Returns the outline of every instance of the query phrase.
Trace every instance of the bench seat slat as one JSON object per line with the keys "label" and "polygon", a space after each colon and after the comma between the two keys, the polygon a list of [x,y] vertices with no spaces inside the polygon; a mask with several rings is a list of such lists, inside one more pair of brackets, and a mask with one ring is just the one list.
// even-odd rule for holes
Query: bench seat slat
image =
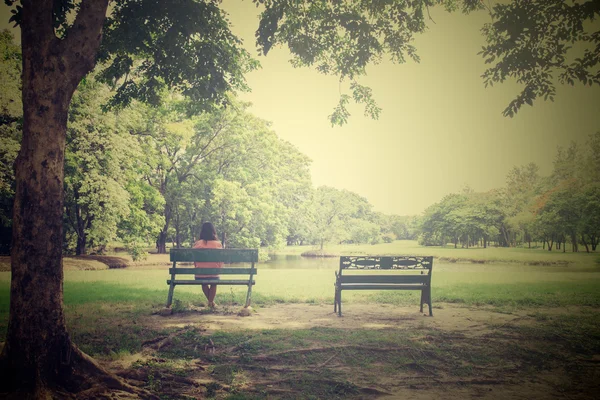
{"label": "bench seat slat", "polygon": [[341,290],[422,290],[429,285],[417,284],[362,284],[345,284],[340,287]]}
{"label": "bench seat slat", "polygon": [[[248,280],[227,280],[205,279],[199,280],[173,280],[174,284],[179,285],[188,285],[209,284],[235,285],[248,285],[250,281]],[[167,280],[167,284],[171,284],[171,279]],[[250,284],[255,285],[255,281],[253,279]]]}
{"label": "bench seat slat", "polygon": [[430,275],[341,275],[340,280],[341,284],[352,283],[359,283],[372,284],[376,283],[389,284],[401,284],[422,283],[426,283],[430,281]]}
{"label": "bench seat slat", "polygon": [[178,275],[192,274],[205,275],[247,275],[251,274],[256,275],[258,270],[255,268],[243,268],[226,267],[222,268],[169,268],[169,275],[174,273]]}

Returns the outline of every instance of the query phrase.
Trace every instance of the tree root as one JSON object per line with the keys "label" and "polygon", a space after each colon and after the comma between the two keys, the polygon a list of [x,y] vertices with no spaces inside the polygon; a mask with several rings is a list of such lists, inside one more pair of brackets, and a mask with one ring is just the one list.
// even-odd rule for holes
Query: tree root
{"label": "tree root", "polygon": [[194,329],[200,329],[196,327],[188,327],[177,331],[167,336],[162,336],[152,339],[146,341],[142,343],[142,348],[148,347],[156,351],[160,351],[161,349],[169,347],[172,343],[173,339],[186,333]]}
{"label": "tree root", "polygon": [[[45,375],[39,374],[35,382],[26,387],[6,387],[9,392],[0,393],[0,397],[7,399],[49,400],[56,399],[64,400],[129,399],[160,400],[158,396],[143,388],[131,385],[118,376],[106,370],[92,358],[81,351],[71,343],[68,360],[58,369]],[[8,364],[3,358],[0,362],[0,372],[3,376],[7,376],[4,369]]]}
{"label": "tree root", "polygon": [[436,356],[431,351],[416,349],[408,346],[400,347],[377,347],[353,345],[341,345],[343,346],[320,347],[297,349],[293,349],[280,352],[254,356],[252,358],[253,360],[264,361],[272,360],[282,356],[296,354],[303,354],[315,352],[328,352],[349,349],[359,350],[371,352],[381,352],[386,353],[404,351],[411,353],[415,351],[435,358]]}
{"label": "tree root", "polygon": [[[72,394],[78,400],[90,400],[104,397],[109,398],[116,391],[123,392],[121,397],[137,398],[147,400],[160,400],[159,397],[145,389],[131,385],[118,376],[106,370],[101,366],[92,358],[82,352],[74,345],[71,354],[72,359],[73,373],[70,379],[80,381],[90,387]],[[85,386],[80,383],[80,387]]]}
{"label": "tree root", "polygon": [[[276,381],[257,382],[255,386],[266,386],[268,391],[272,390],[277,391],[284,390],[286,389],[276,388],[271,389],[270,386],[275,386],[281,384],[289,384],[293,385],[298,383],[297,378],[289,378]],[[350,383],[353,390],[359,393],[367,395],[391,395],[393,394],[379,389],[371,387],[364,387],[360,386]],[[348,382],[337,381],[330,379],[312,379],[309,381],[305,379],[304,383],[310,383],[310,385],[318,384],[328,386],[347,386]]]}
{"label": "tree root", "polygon": [[[121,377],[128,379],[139,381],[144,381],[148,380],[149,372],[145,370],[141,369],[132,370],[120,371],[115,374]],[[160,379],[164,378],[170,381],[192,386],[197,387],[202,384],[192,379],[177,375],[161,372],[160,375]]]}

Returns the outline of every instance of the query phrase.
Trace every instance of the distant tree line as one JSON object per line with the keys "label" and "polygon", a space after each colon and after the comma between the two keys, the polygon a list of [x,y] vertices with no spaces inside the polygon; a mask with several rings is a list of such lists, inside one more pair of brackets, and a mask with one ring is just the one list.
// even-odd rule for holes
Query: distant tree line
{"label": "distant tree line", "polygon": [[[107,107],[115,90],[92,73],[79,86],[73,97],[69,113],[65,162],[64,195],[64,254],[102,253],[112,241],[121,242],[135,258],[142,256],[149,243],[155,243],[158,252],[166,252],[168,246],[189,247],[199,235],[198,229],[203,221],[212,221],[228,247],[252,247],[309,244],[322,246],[330,242],[369,243],[416,238],[415,218],[384,215],[373,211],[367,200],[352,192],[326,187],[312,188],[309,170],[310,160],[289,143],[278,138],[269,125],[247,111],[249,105],[232,98],[228,107],[217,107],[209,112],[189,113],[194,107],[188,99],[172,91],[163,91],[160,106],[151,106],[136,101],[117,109]],[[20,104],[20,50],[12,41],[12,35],[6,31],[0,35],[0,69],[12,78],[3,82],[0,104],[0,200],[1,251],[7,253],[10,247],[12,205],[14,193],[13,164],[20,146],[22,110]]]}
{"label": "distant tree line", "polygon": [[596,251],[600,238],[600,131],[589,136],[584,146],[573,141],[568,148],[558,148],[555,158],[551,175],[546,177],[539,176],[538,166],[533,163],[513,168],[508,174],[505,187],[484,193],[476,193],[470,190],[448,195],[425,211],[420,224],[419,242],[424,245],[445,245],[449,243],[462,247],[495,245],[505,247],[526,246],[531,247],[532,242],[542,243],[543,248],[550,250],[559,249],[566,251],[566,243],[570,244],[572,251]]}

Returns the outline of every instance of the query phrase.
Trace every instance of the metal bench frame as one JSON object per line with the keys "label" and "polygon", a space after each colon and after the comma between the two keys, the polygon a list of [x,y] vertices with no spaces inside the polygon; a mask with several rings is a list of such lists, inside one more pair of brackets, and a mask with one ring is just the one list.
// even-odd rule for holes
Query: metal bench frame
{"label": "metal bench frame", "polygon": [[[170,260],[173,264],[169,271],[172,278],[166,281],[169,286],[169,290],[166,307],[170,307],[172,303],[174,290],[176,285],[199,285],[206,284],[229,285],[244,285],[248,286],[248,290],[246,298],[246,307],[250,306],[252,287],[255,283],[254,276],[258,273],[254,263],[258,262],[258,249],[170,249]],[[184,262],[188,263],[199,262],[222,262],[226,264],[237,263],[251,263],[251,268],[232,267],[214,268],[195,268],[191,267],[177,268],[177,262]],[[177,275],[196,275],[248,275],[248,278],[226,279],[205,278],[201,279],[176,279]]]}
{"label": "metal bench frame", "polygon": [[[429,315],[433,317],[431,299],[431,282],[433,262],[433,257],[429,256],[341,256],[339,269],[336,273],[334,300],[334,312],[338,312],[338,316],[342,316],[341,294],[343,290],[421,290],[420,312],[423,312],[423,304],[429,304]],[[360,271],[374,272],[372,274],[354,273]]]}

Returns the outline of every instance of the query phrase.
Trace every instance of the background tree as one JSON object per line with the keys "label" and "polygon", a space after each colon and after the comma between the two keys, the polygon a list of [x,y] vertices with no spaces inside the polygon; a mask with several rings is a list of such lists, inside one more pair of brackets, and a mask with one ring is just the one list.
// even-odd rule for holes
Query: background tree
{"label": "background tree", "polygon": [[[191,181],[197,183],[207,178],[205,164],[208,156],[228,146],[234,146],[228,140],[233,131],[240,128],[240,121],[235,119],[235,114],[220,107],[188,119],[184,111],[190,101],[169,94],[161,106],[157,108],[148,108],[146,125],[140,134],[146,136],[145,145],[148,166],[146,179],[149,184],[159,191],[165,200],[164,213],[164,225],[160,232],[156,241],[158,253],[166,253],[166,246],[170,227],[174,221],[177,232],[181,229],[181,207],[186,197],[183,188],[189,189]],[[200,205],[193,203],[194,208]]]}
{"label": "background tree", "polygon": [[14,44],[12,35],[8,30],[0,31],[0,74],[1,78],[0,83],[0,120],[0,252],[7,254],[10,246],[12,219],[12,212],[14,196],[14,173],[13,164],[20,146],[22,121],[21,84],[21,55],[19,47]]}
{"label": "background tree", "polygon": [[520,240],[525,241],[531,241],[532,229],[531,223],[533,219],[532,209],[534,200],[536,196],[540,195],[543,188],[543,183],[538,173],[539,167],[533,163],[529,164],[513,168],[508,174],[506,180],[506,186],[501,194],[503,211],[506,216],[505,220],[499,225],[502,235],[502,242],[509,246],[513,246],[518,245]]}
{"label": "background tree", "polygon": [[581,243],[585,246],[586,251],[596,251],[598,245],[600,241],[600,183],[593,183],[586,186],[581,192],[577,194],[576,201],[576,206],[580,213],[580,217],[576,229],[580,236]]}
{"label": "background tree", "polygon": [[462,232],[461,227],[457,225],[457,215],[453,214],[449,217],[453,211],[458,210],[463,207],[467,199],[465,194],[451,194],[446,196],[438,203],[436,203],[426,209],[423,217],[421,221],[421,233],[419,237],[419,243],[428,246],[439,245],[443,246],[450,241],[456,247]]}
{"label": "background tree", "polygon": [[[285,243],[288,234],[289,219],[304,199],[310,187],[309,160],[289,143],[281,140],[270,128],[270,124],[248,113],[245,105],[229,112],[236,113],[241,122],[241,128],[229,134],[227,141],[230,145],[211,155],[207,160],[206,170],[217,172],[217,185],[206,199],[206,207],[203,211],[208,219],[222,222],[221,229],[225,234],[228,245],[238,247],[262,246],[276,247]],[[226,187],[224,182],[235,183],[237,188],[232,194],[248,200],[242,201],[250,219],[243,221],[233,217],[227,211],[240,206],[224,198],[217,189]]]}
{"label": "background tree", "polygon": [[129,195],[126,189],[129,168],[127,166],[133,157],[132,151],[138,146],[134,139],[120,134],[114,113],[102,113],[101,106],[109,97],[108,89],[91,79],[86,79],[78,88],[73,97],[70,108],[65,155],[65,219],[67,226],[65,233],[67,238],[73,234],[76,242],[75,255],[87,255],[88,245],[99,246],[116,239],[116,228],[119,221],[128,213]]}
{"label": "background tree", "polygon": [[311,240],[318,245],[322,252],[325,244],[336,241],[340,242],[349,238],[350,231],[346,228],[350,219],[359,211],[358,197],[347,190],[340,190],[322,185],[315,190],[309,206],[311,222]]}

